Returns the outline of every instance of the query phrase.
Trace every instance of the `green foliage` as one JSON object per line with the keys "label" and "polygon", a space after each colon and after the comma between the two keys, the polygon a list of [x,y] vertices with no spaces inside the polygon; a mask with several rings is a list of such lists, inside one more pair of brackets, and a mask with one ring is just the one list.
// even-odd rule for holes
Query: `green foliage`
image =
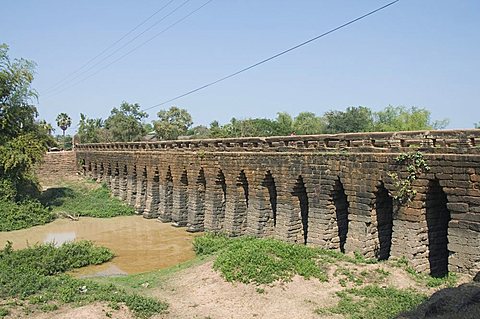
{"label": "green foliage", "polygon": [[176,107],[172,107],[168,110],[162,110],[157,113],[159,119],[157,121],[153,121],[154,128],[156,132],[158,138],[164,140],[173,140],[177,139],[181,135],[185,135],[190,126],[193,124],[191,115],[189,114],[187,110]]}
{"label": "green foliage", "polygon": [[31,227],[37,225],[42,225],[52,221],[55,217],[55,215],[47,209],[39,202],[35,200],[26,200],[21,202],[17,202],[6,199],[0,199],[0,231],[11,231]]}
{"label": "green foliage", "polygon": [[315,113],[309,112],[301,112],[294,118],[293,125],[293,132],[298,135],[302,135],[319,134],[323,133],[325,129],[325,120],[321,117],[315,115]]}
{"label": "green foliage", "polygon": [[476,123],[474,125],[475,128],[480,129],[480,122]]}
{"label": "green foliage", "polygon": [[340,300],[336,306],[322,309],[317,309],[316,312],[320,314],[340,314],[350,319],[389,319],[394,317],[400,313],[406,311],[411,310],[425,300],[427,297],[413,290],[399,289],[389,287],[385,288],[374,285],[370,285],[364,287],[345,290],[337,293]]}
{"label": "green foliage", "polygon": [[448,287],[453,287],[457,284],[458,278],[457,274],[450,272],[447,276],[441,277],[433,277],[428,274],[424,273],[420,273],[415,270],[411,265],[409,265],[408,261],[404,256],[394,262],[394,266],[404,269],[415,281],[424,285],[431,288],[443,286]]}
{"label": "green foliage", "polygon": [[387,106],[384,110],[374,113],[374,131],[380,131],[384,132],[395,131],[410,131],[421,130],[440,129],[445,128],[449,121],[447,120],[431,122],[430,118],[431,112],[423,108],[414,107],[408,108],[401,106],[393,107],[395,106]]}
{"label": "green foliage", "polygon": [[226,236],[207,233],[206,235],[194,238],[194,250],[199,255],[218,254],[213,267],[220,272],[227,281],[236,281],[247,283],[265,284],[280,280],[290,280],[293,276],[297,274],[307,278],[313,277],[323,281],[327,280],[326,274],[320,265],[322,259],[320,258],[323,251],[311,248],[301,245],[295,245],[271,239],[242,238],[236,239],[230,239]]}
{"label": "green foliage", "polygon": [[216,253],[221,250],[226,248],[233,241],[225,235],[221,234],[209,233],[204,234],[206,235],[195,237],[193,241],[193,248],[196,254],[200,256],[206,255],[210,255]]}
{"label": "green foliage", "polygon": [[388,173],[389,177],[391,177],[393,182],[396,189],[396,193],[394,196],[395,200],[402,205],[407,203],[413,199],[416,195],[416,191],[411,186],[420,174],[427,172],[431,169],[428,165],[421,152],[415,152],[413,153],[404,153],[398,156],[395,160],[398,165],[406,165],[407,176],[402,180],[397,173],[393,172]]}
{"label": "green foliage", "polygon": [[80,119],[77,132],[78,137],[81,143],[96,143],[110,141],[108,132],[104,128],[104,124],[101,118],[94,119],[90,119],[82,113],[80,113]]}
{"label": "green foliage", "polygon": [[136,103],[134,104],[130,104],[126,102],[122,102],[119,109],[115,108],[111,109],[111,115],[106,119],[104,124],[106,129],[108,130],[114,142],[127,142],[138,141],[146,134],[145,127],[143,123],[143,120],[148,117],[148,113],[140,111],[140,105]]}
{"label": "green foliage", "polygon": [[325,130],[326,133],[337,133],[360,132],[366,132],[371,131],[374,125],[373,120],[373,112],[369,108],[360,106],[358,107],[349,107],[344,111],[330,111],[325,113],[324,117],[327,123]]}
{"label": "green foliage", "polygon": [[244,238],[233,241],[226,250],[220,251],[214,263],[214,268],[220,271],[227,281],[237,281],[245,283],[267,284],[279,280],[290,280],[293,276],[297,274],[307,278],[313,277],[323,281],[328,280],[325,271],[316,263],[317,252],[305,246],[285,243],[276,240],[268,239],[260,240],[252,238]]}
{"label": "green foliage", "polygon": [[108,302],[113,306],[123,303],[132,310],[137,317],[148,318],[167,309],[167,305],[152,298],[131,294],[111,284],[101,284],[88,280],[77,279],[62,273],[68,270],[88,265],[102,263],[111,259],[113,255],[111,251],[102,247],[95,247],[91,242],[84,241],[80,242],[68,243],[57,248],[53,244],[39,245],[21,250],[13,251],[10,242],[0,253],[0,299],[15,298],[21,304],[27,299],[31,305],[38,305],[41,310],[48,311],[57,307],[57,303],[70,303],[83,304],[98,301]]}
{"label": "green foliage", "polygon": [[41,200],[44,205],[51,207],[54,212],[66,212],[75,216],[85,216],[103,218],[134,214],[134,209],[124,203],[118,199],[111,196],[109,189],[104,184],[99,188],[92,189],[75,184],[70,184],[66,187],[56,188],[52,188],[48,190],[42,195]]}
{"label": "green foliage", "polygon": [[11,139],[23,134],[35,130],[35,118],[37,115],[37,108],[31,103],[37,100],[37,94],[30,86],[34,77],[34,70],[35,64],[31,61],[23,59],[16,59],[11,61],[8,55],[8,46],[5,44],[0,44],[0,145]]}

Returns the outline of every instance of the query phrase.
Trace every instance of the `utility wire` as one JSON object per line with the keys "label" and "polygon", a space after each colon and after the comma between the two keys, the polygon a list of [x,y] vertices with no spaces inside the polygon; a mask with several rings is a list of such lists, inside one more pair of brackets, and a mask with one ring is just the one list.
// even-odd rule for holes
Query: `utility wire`
{"label": "utility wire", "polygon": [[182,94],[170,99],[147,108],[146,108],[141,111],[146,111],[172,102],[181,98],[187,96],[211,86],[240,74],[256,67],[292,51],[306,45],[319,39],[336,31],[352,24],[367,17],[388,7],[400,1],[401,0],[395,0],[363,15],[330,30],[317,36],[292,47],[274,55],[258,62],[226,76]]}
{"label": "utility wire", "polygon": [[[180,4],[167,14],[162,17],[162,18],[146,29],[125,43],[114,51],[92,65],[85,70],[80,73],[76,76],[69,80],[58,88],[45,94],[48,95],[53,93],[55,95],[53,92],[60,89],[60,93],[64,91],[60,88],[66,84],[66,83],[71,82],[79,78],[83,75],[87,73],[103,62],[111,57],[131,43],[147,32],[153,28],[180,9],[192,0],[186,0]],[[171,0],[167,5],[173,1],[175,1]],[[97,74],[98,72],[93,73]],[[84,81],[79,81],[82,82]]]}
{"label": "utility wire", "polygon": [[[194,14],[214,0],[208,0],[200,6],[181,18],[176,21],[150,38],[132,49],[111,62],[89,75],[72,84],[49,96],[50,97],[58,94],[68,89],[77,85],[94,76],[102,71],[107,68],[121,60],[132,53],[137,50],[141,47],[150,42],[176,25],[182,22]],[[189,1],[191,0],[186,0]]]}
{"label": "utility wire", "polygon": [[83,69],[87,66],[112,48],[143,25],[156,15],[166,8],[166,7],[175,0],[170,0],[164,5],[129,31],[102,51],[88,61],[80,67],[74,71],[63,78],[55,84],[46,90],[47,92],[52,91],[66,80]]}

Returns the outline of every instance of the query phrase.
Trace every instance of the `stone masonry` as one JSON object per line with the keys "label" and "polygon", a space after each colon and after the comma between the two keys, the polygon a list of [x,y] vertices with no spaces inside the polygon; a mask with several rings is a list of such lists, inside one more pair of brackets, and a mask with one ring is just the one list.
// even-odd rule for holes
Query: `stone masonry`
{"label": "stone masonry", "polygon": [[[367,257],[383,260],[393,257],[406,257],[417,271],[427,271],[436,276],[444,275],[448,270],[474,274],[480,270],[480,130],[446,131],[367,133],[257,138],[192,140],[77,145],[76,152],[77,167],[81,174],[107,184],[115,195],[135,207],[136,213],[194,231],[224,232],[232,236],[248,235],[262,237],[272,237],[287,241],[338,250],[348,253],[358,251]],[[417,196],[407,205],[400,205],[393,198],[397,191],[389,174],[394,171],[405,178],[406,168],[395,161],[397,155],[421,150],[431,170],[419,176],[413,185]]]}

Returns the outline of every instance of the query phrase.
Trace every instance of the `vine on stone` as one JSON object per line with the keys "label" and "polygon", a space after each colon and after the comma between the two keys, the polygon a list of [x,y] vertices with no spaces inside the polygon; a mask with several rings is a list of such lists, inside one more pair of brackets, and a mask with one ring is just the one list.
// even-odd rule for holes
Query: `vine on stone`
{"label": "vine on stone", "polygon": [[413,182],[417,179],[419,175],[430,170],[430,168],[427,163],[423,156],[423,153],[418,151],[411,153],[405,153],[401,154],[395,159],[397,164],[402,165],[406,165],[407,169],[407,176],[403,179],[400,178],[397,173],[393,172],[388,173],[388,175],[392,180],[395,187],[397,191],[394,197],[395,200],[402,205],[403,205],[411,201],[415,196],[416,192],[412,187]]}

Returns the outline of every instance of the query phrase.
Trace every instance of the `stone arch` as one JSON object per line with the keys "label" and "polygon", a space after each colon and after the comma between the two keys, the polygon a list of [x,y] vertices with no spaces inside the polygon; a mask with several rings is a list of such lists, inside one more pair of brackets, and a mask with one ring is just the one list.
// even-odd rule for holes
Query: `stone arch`
{"label": "stone arch", "polygon": [[112,173],[112,167],[111,162],[108,162],[106,172],[106,182],[107,186],[111,189]]}
{"label": "stone arch", "polygon": [[448,225],[451,217],[447,205],[448,200],[446,194],[436,178],[435,180],[429,180],[426,197],[426,219],[428,231],[429,265],[430,263],[430,274],[435,277],[441,277],[448,274],[448,259],[449,255],[448,244]]}
{"label": "stone arch", "polygon": [[[148,167],[144,166],[143,167],[139,180],[137,180],[137,189],[135,205],[135,210],[137,214],[143,214],[145,208],[147,193],[147,187],[148,175],[147,168]],[[137,178],[138,176],[138,171],[137,173]]]}
{"label": "stone arch", "polygon": [[119,187],[120,187],[119,191],[119,195],[120,199],[125,200],[127,199],[128,178],[128,170],[127,165],[123,165],[123,166],[120,179],[120,183]]}
{"label": "stone arch", "polygon": [[128,177],[127,186],[127,203],[130,205],[134,205],[136,201],[137,191],[137,168],[136,164],[133,164],[132,167],[131,171]]}
{"label": "stone arch", "polygon": [[184,169],[181,174],[178,184],[174,190],[173,207],[172,219],[174,223],[173,225],[179,227],[183,227],[187,225],[188,215],[188,189],[189,183],[188,178],[188,174],[186,169]]}
{"label": "stone arch", "polygon": [[228,206],[227,210],[228,216],[228,230],[231,236],[237,236],[242,235],[246,233],[247,225],[247,214],[249,203],[249,185],[247,177],[244,170],[242,169],[235,179],[235,184],[236,189],[232,193],[233,197]]}
{"label": "stone arch", "polygon": [[215,177],[213,193],[213,199],[212,220],[212,231],[219,231],[223,230],[224,226],[225,216],[225,212],[227,196],[227,188],[225,175],[221,169],[218,169],[217,173]]}
{"label": "stone arch", "polygon": [[309,209],[308,196],[303,178],[300,174],[297,179],[293,188],[293,193],[292,191],[293,196],[297,197],[299,202],[300,214],[299,218],[301,223],[301,232],[303,236],[303,243],[306,244],[308,239],[308,217]]}
{"label": "stone arch", "polygon": [[163,222],[169,222],[172,220],[173,202],[173,196],[174,182],[173,177],[170,166],[168,166],[164,181],[164,197],[163,212],[160,212],[160,216],[159,219]]}
{"label": "stone arch", "polygon": [[82,171],[82,175],[85,176],[86,176],[86,162],[84,158],[80,159],[79,163],[81,167]]}
{"label": "stone arch", "polygon": [[390,256],[391,247],[392,243],[393,227],[393,198],[390,196],[388,191],[385,187],[383,182],[381,182],[376,186],[375,199],[375,203],[374,205],[376,214],[377,226],[377,231],[379,246],[375,253],[377,260],[387,260]]}
{"label": "stone arch", "polygon": [[205,211],[206,182],[204,169],[200,167],[195,183],[194,191],[192,195],[191,205],[190,210],[188,223],[189,227],[186,231],[193,232],[204,231]]}
{"label": "stone arch", "polygon": [[269,208],[267,218],[267,223],[268,225],[268,220],[272,220],[273,224],[274,229],[275,228],[277,224],[277,191],[275,181],[271,172],[267,171],[261,185],[267,189],[269,197]]}
{"label": "stone arch", "polygon": [[112,185],[111,187],[113,196],[117,197],[119,196],[120,186],[120,173],[119,164],[120,163],[116,162],[114,167],[112,179]]}
{"label": "stone arch", "polygon": [[104,167],[104,163],[102,162],[100,162],[99,169],[99,179],[100,181],[104,179],[105,174]]}
{"label": "stone arch", "polygon": [[333,202],[335,207],[335,215],[337,227],[337,232],[339,240],[339,248],[342,253],[345,253],[345,245],[347,240],[349,221],[348,217],[349,213],[349,204],[348,200],[343,184],[339,178],[335,180],[332,195]]}

